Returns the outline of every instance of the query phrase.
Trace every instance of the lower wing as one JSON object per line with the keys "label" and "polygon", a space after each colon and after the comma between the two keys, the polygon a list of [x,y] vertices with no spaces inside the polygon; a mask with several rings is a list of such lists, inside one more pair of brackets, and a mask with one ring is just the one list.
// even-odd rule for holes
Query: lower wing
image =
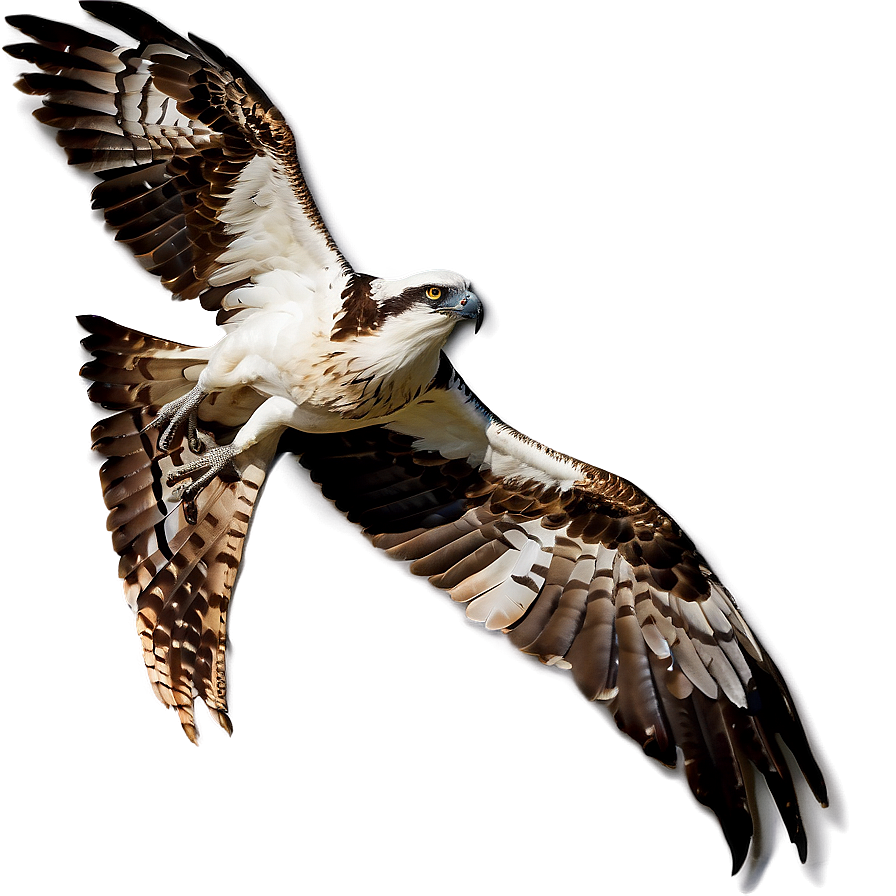
{"label": "lower wing", "polygon": [[731,849],[735,873],[744,863],[754,831],[754,810],[748,796],[749,762],[763,775],[802,861],[806,860],[807,844],[793,783],[778,737],[786,745],[819,802],[826,806],[826,788],[784,680],[727,591],[683,530],[643,492],[622,478],[553,451],[521,435],[489,413],[445,359],[431,390],[388,426],[313,437],[299,435],[297,449],[324,493],[383,549],[466,605],[469,618],[506,633],[520,649],[547,664],[568,668],[586,698],[607,704],[619,728],[639,743],[647,754],[672,767],[682,753],[688,782],[697,800],[715,812]]}

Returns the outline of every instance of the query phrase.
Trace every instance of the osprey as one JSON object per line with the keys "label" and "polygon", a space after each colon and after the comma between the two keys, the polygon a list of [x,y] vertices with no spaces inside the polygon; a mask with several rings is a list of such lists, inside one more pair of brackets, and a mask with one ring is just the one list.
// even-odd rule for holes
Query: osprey
{"label": "osprey", "polygon": [[81,7],[133,39],[125,46],[75,27],[25,14],[7,20],[33,40],[5,50],[35,66],[16,86],[45,99],[34,115],[55,129],[71,163],[98,174],[92,201],[122,242],[179,299],[197,299],[216,314],[224,336],[211,348],[181,345],[95,317],[80,317],[93,360],[83,368],[92,401],[113,412],[95,426],[93,447],[106,458],[99,474],[125,590],[134,609],[149,677],[160,701],[176,710],[186,735],[195,742],[194,702],[198,696],[229,733],[225,670],[227,612],[252,512],[267,470],[279,452],[296,452],[324,493],[382,549],[466,605],[468,617],[503,632],[524,652],[569,671],[586,698],[606,704],[618,725],[650,756],[673,768],[681,752],[690,789],[718,817],[738,871],[755,830],[748,764],[763,775],[802,862],[808,846],[782,741],[821,805],[827,805],[826,787],[785,682],[728,591],[682,529],[640,489],[620,477],[550,449],[509,427],[477,399],[442,350],[457,323],[482,320],[483,305],[463,275],[440,270],[391,281],[355,271],[331,238],[302,174],[292,131],[263,91],[235,61],[199,37],[183,38],[142,11],[123,3],[83,2]]}

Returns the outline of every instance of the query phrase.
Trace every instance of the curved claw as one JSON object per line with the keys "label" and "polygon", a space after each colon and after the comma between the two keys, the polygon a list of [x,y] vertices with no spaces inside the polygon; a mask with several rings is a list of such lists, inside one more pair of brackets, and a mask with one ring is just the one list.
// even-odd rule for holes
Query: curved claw
{"label": "curved claw", "polygon": [[187,440],[189,449],[196,455],[203,454],[206,450],[218,447],[213,437],[206,433],[196,427],[195,412],[190,417],[188,421],[188,429]]}
{"label": "curved claw", "polygon": [[[212,446],[200,434],[196,438],[203,438],[204,447],[211,447],[201,459],[174,469],[166,476],[166,485],[170,487],[175,486],[172,496],[181,500],[187,522],[194,525],[197,521],[196,500],[205,487],[230,466],[238,450],[232,446]],[[193,480],[186,484],[180,485],[185,480]]]}
{"label": "curved claw", "polygon": [[[194,444],[199,445],[204,443],[197,435],[197,409],[209,393],[195,386],[190,392],[180,398],[163,406],[149,425],[145,427],[144,432],[151,428],[158,428],[165,427],[158,440],[158,447],[160,451],[167,451],[172,447],[179,428],[183,422],[187,420],[187,437],[191,450],[196,451]],[[203,450],[200,446],[199,451]]]}

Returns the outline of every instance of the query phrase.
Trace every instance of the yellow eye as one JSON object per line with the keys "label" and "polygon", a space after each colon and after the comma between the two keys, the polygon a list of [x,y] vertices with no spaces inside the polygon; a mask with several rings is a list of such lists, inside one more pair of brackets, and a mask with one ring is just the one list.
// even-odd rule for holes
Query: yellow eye
{"label": "yellow eye", "polygon": [[431,300],[438,300],[441,296],[442,292],[440,288],[436,287],[430,287],[427,289],[426,296]]}

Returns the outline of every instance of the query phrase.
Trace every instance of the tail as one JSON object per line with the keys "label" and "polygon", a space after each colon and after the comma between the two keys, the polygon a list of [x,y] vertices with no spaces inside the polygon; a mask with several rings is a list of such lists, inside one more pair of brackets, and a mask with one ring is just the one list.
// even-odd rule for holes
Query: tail
{"label": "tail", "polygon": [[[179,501],[165,481],[172,468],[195,459],[185,440],[159,452],[157,433],[146,430],[161,406],[189,392],[204,364],[201,350],[129,330],[98,316],[77,318],[90,334],[82,343],[94,358],[80,373],[93,382],[88,392],[91,400],[117,413],[98,422],[92,431],[94,449],[107,458],[99,471],[115,550],[121,557],[119,569],[129,603],[136,611],[145,664],[155,692],[164,705],[176,708],[186,735],[195,743],[194,699],[200,696],[221,726],[230,733],[233,729],[227,714],[225,664],[227,610],[253,509],[267,468],[276,450],[276,439],[262,442],[242,455],[239,474],[212,482],[196,500],[196,524],[189,524]],[[210,430],[219,444],[228,442],[244,420],[229,419],[211,405],[201,413],[201,428]]]}

